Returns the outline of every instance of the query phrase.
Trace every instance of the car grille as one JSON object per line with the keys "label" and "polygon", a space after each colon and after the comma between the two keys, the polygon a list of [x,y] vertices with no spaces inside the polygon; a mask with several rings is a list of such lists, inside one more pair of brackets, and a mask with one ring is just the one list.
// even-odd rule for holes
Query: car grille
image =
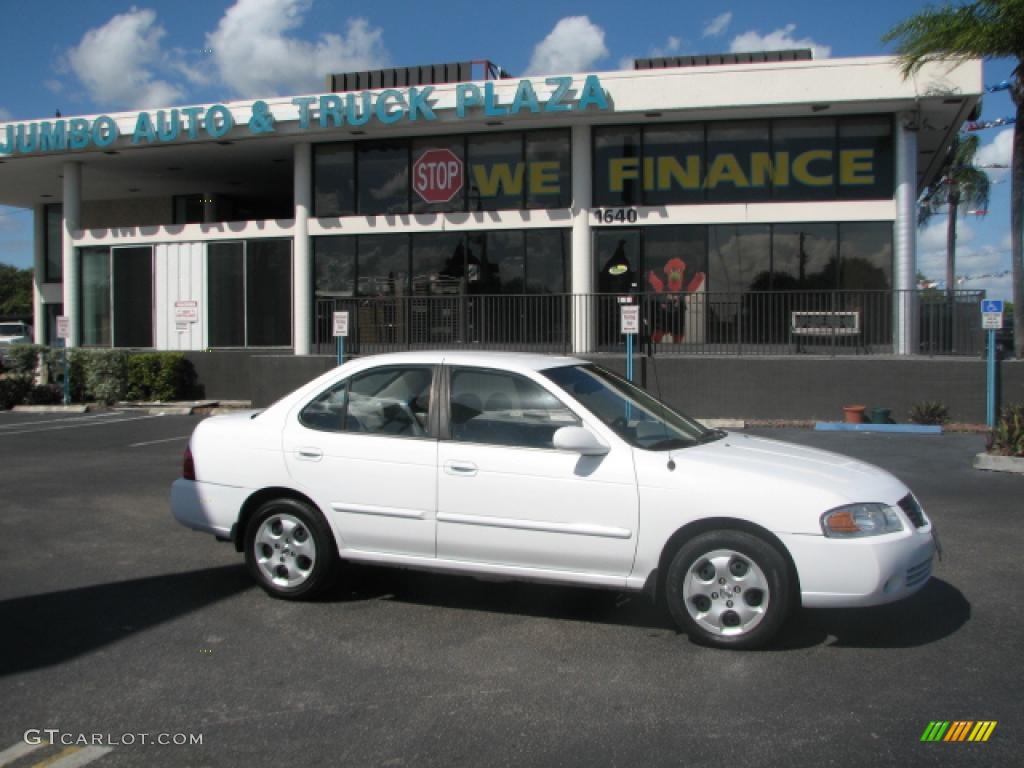
{"label": "car grille", "polygon": [[913,525],[918,528],[924,527],[927,523],[922,508],[915,498],[912,494],[908,494],[898,502],[898,506],[904,511]]}
{"label": "car grille", "polygon": [[931,574],[932,566],[932,558],[929,559],[912,567],[907,569],[905,583],[908,588],[913,587],[927,580]]}

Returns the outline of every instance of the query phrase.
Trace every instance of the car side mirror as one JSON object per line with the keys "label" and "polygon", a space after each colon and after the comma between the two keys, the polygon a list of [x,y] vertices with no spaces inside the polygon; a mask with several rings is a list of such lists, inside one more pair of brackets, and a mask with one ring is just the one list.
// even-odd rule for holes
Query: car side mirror
{"label": "car side mirror", "polygon": [[610,448],[599,440],[597,436],[585,428],[576,426],[568,426],[558,429],[553,436],[553,445],[556,449],[578,453],[585,456],[598,456],[605,455],[609,452]]}

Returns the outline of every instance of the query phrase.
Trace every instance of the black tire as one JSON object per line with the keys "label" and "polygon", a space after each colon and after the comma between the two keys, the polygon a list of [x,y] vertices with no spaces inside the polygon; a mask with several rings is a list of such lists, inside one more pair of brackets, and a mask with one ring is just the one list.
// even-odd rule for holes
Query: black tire
{"label": "black tire", "polygon": [[323,590],[334,578],[338,561],[337,547],[334,537],[320,512],[304,502],[289,498],[269,500],[262,504],[250,520],[245,532],[244,551],[246,564],[253,578],[269,594],[277,598],[292,600],[308,599]]}
{"label": "black tire", "polygon": [[714,647],[732,649],[755,649],[769,644],[794,608],[794,586],[787,561],[777,548],[760,537],[743,531],[724,529],[703,533],[684,543],[672,557],[665,578],[665,597],[668,609],[674,621],[694,642]]}

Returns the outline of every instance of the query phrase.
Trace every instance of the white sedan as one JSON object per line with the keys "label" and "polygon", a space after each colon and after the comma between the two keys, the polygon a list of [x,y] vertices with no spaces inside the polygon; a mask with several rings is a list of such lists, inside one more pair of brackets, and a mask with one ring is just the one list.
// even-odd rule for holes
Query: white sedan
{"label": "white sedan", "polygon": [[910,489],[888,472],[849,457],[761,438],[704,428],[613,373],[580,359],[505,353],[421,352],[361,358],[334,369],[263,410],[209,418],[197,426],[185,455],[183,477],[172,485],[171,504],[175,517],[186,526],[235,542],[256,581],[274,597],[308,598],[329,583],[340,559],[404,567],[648,592],[665,601],[676,623],[696,641],[723,647],[752,649],[768,642],[796,607],[868,606],[895,601],[917,592],[929,580],[936,544],[930,522]]}

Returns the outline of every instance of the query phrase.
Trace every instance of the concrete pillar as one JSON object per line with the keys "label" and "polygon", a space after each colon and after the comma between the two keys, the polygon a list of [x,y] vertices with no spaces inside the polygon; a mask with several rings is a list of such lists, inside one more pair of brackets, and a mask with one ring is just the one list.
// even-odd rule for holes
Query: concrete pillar
{"label": "concrete pillar", "polygon": [[69,317],[69,337],[66,341],[68,348],[81,345],[81,319],[79,310],[81,294],[79,260],[73,238],[73,233],[81,228],[81,165],[77,162],[64,162],[63,167],[63,211],[62,234],[63,306],[64,314]]}
{"label": "concrete pillar", "polygon": [[894,346],[896,354],[903,355],[916,354],[919,348],[918,329],[918,302],[916,293],[906,293],[916,289],[917,163],[917,117],[915,113],[905,112],[897,115],[896,126],[896,184],[895,197],[897,218],[894,223],[893,239],[894,247],[894,287],[897,291],[894,295]]}
{"label": "concrete pillar", "polygon": [[312,350],[313,278],[312,252],[308,229],[308,222],[312,208],[312,156],[311,145],[307,142],[295,144],[293,171],[294,180],[293,287],[293,329],[294,351],[296,355],[310,355]]}
{"label": "concrete pillar", "polygon": [[572,154],[572,251],[571,279],[573,331],[573,352],[580,355],[589,352],[594,348],[594,317],[597,308],[592,302],[594,269],[592,250],[591,212],[592,198],[592,169],[591,130],[589,125],[576,125],[571,128]]}
{"label": "concrete pillar", "polygon": [[46,213],[44,204],[34,205],[33,212],[33,330],[35,344],[45,344],[47,340],[45,324],[46,315],[41,288],[46,276]]}

